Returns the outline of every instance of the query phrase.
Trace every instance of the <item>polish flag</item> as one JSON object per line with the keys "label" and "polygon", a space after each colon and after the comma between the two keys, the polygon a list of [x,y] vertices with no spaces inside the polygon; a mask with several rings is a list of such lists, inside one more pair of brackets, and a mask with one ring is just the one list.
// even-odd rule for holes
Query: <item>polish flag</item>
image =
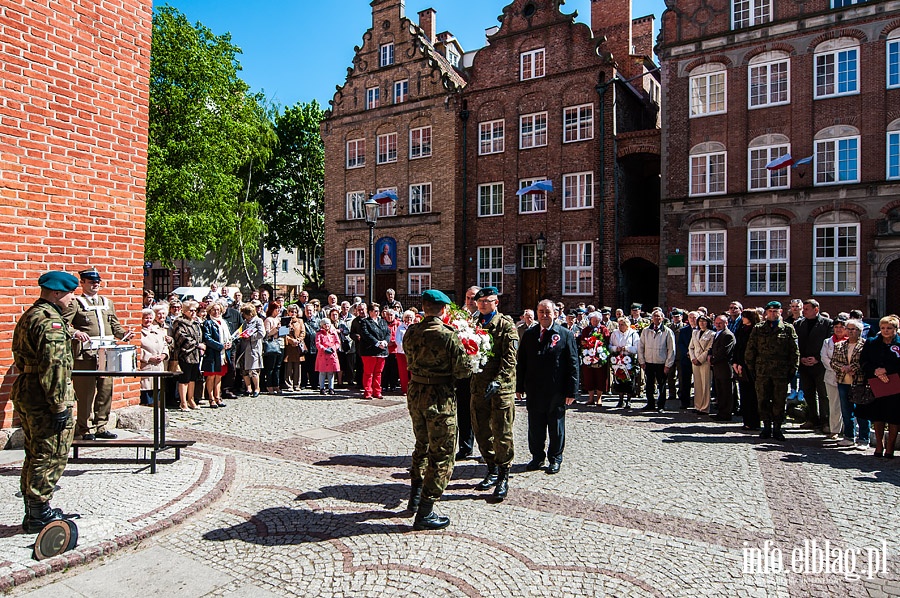
{"label": "polish flag", "polygon": [[777,170],[785,168],[792,165],[794,161],[790,154],[788,153],[776,159],[767,164],[766,167],[769,170]]}

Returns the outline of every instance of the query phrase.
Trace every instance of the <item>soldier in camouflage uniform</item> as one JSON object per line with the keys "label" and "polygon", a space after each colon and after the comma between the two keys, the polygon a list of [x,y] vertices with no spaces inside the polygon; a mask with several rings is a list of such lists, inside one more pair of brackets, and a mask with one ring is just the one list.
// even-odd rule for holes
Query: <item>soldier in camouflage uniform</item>
{"label": "soldier in camouflage uniform", "polygon": [[473,375],[471,382],[471,408],[473,429],[478,446],[488,468],[485,478],[474,487],[478,490],[487,490],[494,486],[494,498],[501,501],[507,496],[509,469],[514,456],[512,431],[515,412],[516,365],[519,340],[514,321],[508,316],[497,312],[499,290],[489,286],[482,289],[475,295],[479,313],[475,321],[491,335],[493,356],[489,358],[482,371]]}
{"label": "soldier in camouflage uniform", "polygon": [[455,380],[468,377],[471,373],[470,360],[452,327],[445,325],[441,319],[450,300],[442,291],[428,290],[423,293],[422,300],[425,317],[422,322],[410,326],[403,338],[403,349],[406,354],[409,374],[408,407],[416,440],[411,469],[412,489],[408,509],[415,512],[414,529],[441,529],[450,524],[449,518],[433,512],[433,505],[441,496],[453,472],[457,428],[456,421]]}
{"label": "soldier in camouflage uniform", "polygon": [[11,398],[23,431],[25,457],[22,469],[20,486],[25,503],[25,515],[22,525],[27,534],[39,532],[47,523],[64,518],[61,510],[49,507],[55,485],[65,469],[74,431],[74,422],[70,414],[74,399],[72,380],[73,359],[71,330],[61,313],[74,299],[73,291],[78,287],[78,278],[65,272],[53,271],[40,276],[38,283],[41,287],[41,296],[19,319],[15,328],[12,347],[15,365],[19,373],[12,387]]}
{"label": "soldier in camouflage uniform", "polygon": [[747,366],[755,377],[755,388],[757,393],[760,416],[765,424],[759,438],[774,438],[781,441],[786,440],[780,428],[784,418],[786,398],[789,383],[797,372],[800,355],[796,333],[793,326],[785,324],[781,318],[782,310],[780,302],[771,300],[766,306],[765,320],[755,326],[751,332],[746,349],[745,356]]}

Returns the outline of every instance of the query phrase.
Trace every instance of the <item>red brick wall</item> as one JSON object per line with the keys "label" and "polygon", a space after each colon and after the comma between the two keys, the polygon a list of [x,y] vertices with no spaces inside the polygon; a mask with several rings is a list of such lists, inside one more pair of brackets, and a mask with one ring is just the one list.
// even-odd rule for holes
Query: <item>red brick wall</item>
{"label": "red brick wall", "polygon": [[[143,273],[148,96],[152,7],[150,0],[97,0],[56,1],[10,0],[3,5],[0,31],[0,230],[0,293],[5,297],[0,308],[0,428],[13,425],[9,391],[16,374],[11,353],[11,337],[17,317],[38,297],[37,278],[46,270],[61,269],[74,273],[92,264],[103,273],[105,293],[115,299],[120,320],[132,329],[138,327]],[[116,383],[113,408],[137,401],[137,383]]]}

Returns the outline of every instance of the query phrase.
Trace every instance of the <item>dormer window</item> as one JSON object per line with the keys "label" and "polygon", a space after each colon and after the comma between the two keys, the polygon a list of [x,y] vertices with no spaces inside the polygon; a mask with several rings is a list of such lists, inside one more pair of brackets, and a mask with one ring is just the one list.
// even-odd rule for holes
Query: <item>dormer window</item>
{"label": "dormer window", "polygon": [[450,47],[447,48],[446,57],[447,59],[454,68],[458,68],[460,60],[460,56],[455,50]]}

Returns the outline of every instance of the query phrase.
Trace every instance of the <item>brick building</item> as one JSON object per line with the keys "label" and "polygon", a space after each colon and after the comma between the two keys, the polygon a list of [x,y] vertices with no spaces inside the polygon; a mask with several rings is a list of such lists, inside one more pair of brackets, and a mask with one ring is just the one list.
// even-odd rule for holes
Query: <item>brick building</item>
{"label": "brick building", "polygon": [[[458,94],[465,81],[446,56],[434,48],[437,41],[434,10],[420,12],[418,25],[406,18],[404,0],[376,0],[372,1],[373,26],[365,32],[344,85],[338,87],[322,129],[326,155],[325,174],[326,205],[325,288],[338,294],[368,296],[369,230],[364,220],[363,202],[374,192],[393,190],[398,197],[397,203],[382,206],[376,228],[376,298],[383,298],[385,289],[394,288],[400,296],[432,288],[456,289],[462,284],[455,266],[457,259],[456,239],[459,136],[457,128]],[[459,47],[449,34],[442,34],[443,51]]]}
{"label": "brick building", "polygon": [[[393,187],[399,195],[398,214],[378,220],[377,236],[396,244],[395,270],[376,274],[377,297],[387,285],[412,296],[431,285],[461,294],[465,286],[493,284],[502,289],[504,310],[511,312],[534,306],[540,297],[551,296],[567,302],[620,303],[635,299],[656,301],[659,251],[659,82],[652,55],[653,17],[631,20],[629,0],[594,0],[590,26],[575,22],[575,15],[561,13],[559,1],[516,0],[503,9],[499,27],[489,30],[486,47],[464,54],[451,33],[435,34],[435,11],[421,11],[418,26],[404,18],[402,0],[374,0],[372,29],[366,32],[344,86],[339,88],[323,128],[326,151],[326,287],[365,295],[368,231],[358,207],[368,193]],[[416,131],[427,125],[435,150],[424,160],[417,154]],[[516,196],[521,186],[548,178],[555,189],[545,194]],[[417,185],[427,181],[433,200],[430,213],[418,213]],[[404,78],[417,84],[397,103],[396,83]],[[382,161],[381,144],[390,149],[395,138],[393,160]],[[431,271],[420,263],[426,247]],[[539,256],[538,239],[546,240],[546,250]]]}
{"label": "brick building", "polygon": [[[0,79],[3,89],[0,107],[0,269],[4,274],[0,282],[0,323],[0,428],[13,425],[9,391],[17,373],[12,363],[11,342],[15,321],[38,296],[37,278],[46,270],[59,269],[74,273],[92,264],[103,272],[105,292],[116,298],[118,315],[126,326],[139,327],[144,243],[145,190],[152,6],[151,0],[77,0],[67,3],[9,0],[2,9],[3,23],[0,27]],[[116,383],[113,408],[137,401],[137,383]]]}
{"label": "brick building", "polygon": [[[900,58],[900,3],[883,1],[811,0],[802,4],[767,0],[678,0],[664,12],[657,51],[662,65],[664,98],[663,129],[662,252],[669,266],[659,280],[669,306],[706,306],[719,312],[733,298],[753,306],[794,297],[815,297],[829,313],[858,307],[871,317],[900,311]],[[765,166],[785,154],[807,164],[769,171]]]}

